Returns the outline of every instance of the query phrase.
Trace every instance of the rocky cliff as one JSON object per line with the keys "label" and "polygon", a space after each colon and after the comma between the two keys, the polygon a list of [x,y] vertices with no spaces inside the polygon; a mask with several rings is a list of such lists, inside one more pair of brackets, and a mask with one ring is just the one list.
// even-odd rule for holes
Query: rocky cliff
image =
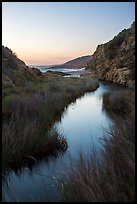
{"label": "rocky cliff", "polygon": [[36,79],[34,78],[39,74],[41,74],[39,70],[35,71],[37,70],[31,68],[27,66],[26,65],[24,62],[17,58],[16,54],[12,52],[9,48],[2,46],[2,85],[4,86],[8,86],[23,85],[26,81],[30,80],[29,81]]}
{"label": "rocky cliff", "polygon": [[91,76],[96,78],[105,80],[120,84],[133,88],[135,85],[135,22],[133,22],[133,23],[129,29],[125,29],[122,31],[110,41],[104,44],[98,45],[98,46],[92,57],[92,59],[88,64],[86,68],[91,70]]}

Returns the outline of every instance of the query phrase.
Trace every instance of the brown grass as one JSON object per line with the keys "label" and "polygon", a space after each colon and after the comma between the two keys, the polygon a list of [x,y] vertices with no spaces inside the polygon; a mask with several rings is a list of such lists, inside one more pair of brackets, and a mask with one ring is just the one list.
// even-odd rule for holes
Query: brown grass
{"label": "brown grass", "polygon": [[134,91],[128,90],[125,90],[121,91],[117,91],[112,93],[108,93],[110,92],[104,94],[103,97],[103,108],[108,111],[115,114],[120,115],[123,117],[135,111],[135,95]]}
{"label": "brown grass", "polygon": [[66,175],[66,177],[61,183],[60,187],[62,196],[65,202],[135,202],[135,140],[135,132],[134,117],[133,115],[128,119],[126,120],[120,117],[117,117],[115,125],[113,125],[108,133],[109,135],[105,138],[104,143],[104,151],[101,159],[96,159],[96,153],[91,151],[91,156],[90,160],[85,159],[85,157],[81,155],[79,160],[79,164],[75,164],[75,165],[71,170],[69,175]]}
{"label": "brown grass", "polygon": [[61,193],[64,201],[75,202],[135,202],[135,96],[132,91],[128,90],[123,92],[109,93],[105,94],[103,98],[103,103],[105,110],[109,111],[113,118],[114,123],[110,128],[106,136],[102,142],[104,147],[102,157],[98,159],[96,151],[93,150],[94,146],[92,146],[90,160],[81,152],[79,163],[75,163],[75,166],[71,168],[70,174],[65,177],[64,181],[60,181],[61,185]]}
{"label": "brown grass", "polygon": [[45,156],[46,157],[52,154],[59,152],[63,152],[67,147],[67,143],[64,137],[59,133],[52,128],[53,123],[57,120],[59,120],[64,109],[69,103],[73,101],[78,97],[82,95],[87,91],[91,91],[98,87],[98,82],[90,80],[88,81],[84,80],[80,80],[55,78],[50,76],[51,77],[47,79],[48,83],[41,82],[34,84],[30,84],[24,89],[23,94],[18,95],[14,93],[6,96],[7,97],[3,104],[3,114],[2,137],[2,161],[3,173],[14,166],[19,166],[19,167],[27,162],[32,158],[36,160]]}

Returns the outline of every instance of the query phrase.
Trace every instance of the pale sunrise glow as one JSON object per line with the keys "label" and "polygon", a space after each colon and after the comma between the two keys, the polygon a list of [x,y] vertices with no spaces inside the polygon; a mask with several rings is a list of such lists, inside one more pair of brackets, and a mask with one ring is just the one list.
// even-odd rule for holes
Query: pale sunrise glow
{"label": "pale sunrise glow", "polygon": [[110,40],[122,30],[122,29],[129,28],[135,18],[135,3],[133,2],[95,2],[46,2],[2,2],[2,44],[8,47],[14,51],[20,59],[22,59],[27,65],[55,64],[64,63],[64,62],[83,55],[92,55],[98,44],[104,43]]}

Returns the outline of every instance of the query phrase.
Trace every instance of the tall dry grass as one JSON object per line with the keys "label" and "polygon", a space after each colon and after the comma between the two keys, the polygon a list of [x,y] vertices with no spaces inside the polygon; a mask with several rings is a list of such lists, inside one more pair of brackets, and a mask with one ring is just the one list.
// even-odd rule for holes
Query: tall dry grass
{"label": "tall dry grass", "polygon": [[65,179],[60,181],[60,185],[59,185],[62,195],[63,201],[68,202],[135,202],[135,140],[135,133],[134,116],[131,116],[130,119],[125,120],[121,117],[117,118],[115,125],[110,128],[109,134],[105,139],[104,147],[104,151],[101,159],[96,159],[96,153],[91,151],[91,156],[89,160],[81,153],[79,164],[75,163],[76,164],[72,167],[69,175],[66,175]]}
{"label": "tall dry grass", "polygon": [[109,92],[104,94],[103,97],[103,108],[107,111],[108,111],[112,114],[121,115],[123,117],[129,114],[134,111],[135,111],[135,92],[131,90],[122,90],[124,91]]}
{"label": "tall dry grass", "polygon": [[45,84],[38,84],[36,85],[44,88],[37,89],[32,88],[32,83],[22,94],[18,95],[15,94],[10,96],[8,100],[8,105],[3,112],[2,137],[2,165],[3,173],[14,166],[19,167],[29,162],[29,161],[36,160],[45,156],[46,157],[52,154],[59,152],[64,152],[67,147],[67,143],[65,138],[58,131],[53,129],[52,126],[55,121],[60,119],[64,109],[70,102],[74,101],[77,97],[82,95],[87,90],[93,90],[98,87],[98,82],[90,80],[90,83],[84,80],[63,80],[54,78],[50,78],[45,88]]}
{"label": "tall dry grass", "polygon": [[120,95],[116,93],[105,95],[105,106],[109,105],[107,110],[109,110],[113,116],[113,125],[111,125],[107,133],[102,141],[103,149],[101,157],[97,159],[97,153],[94,149],[94,146],[91,150],[90,160],[81,152],[78,163],[74,162],[74,164],[71,168],[69,174],[66,175],[65,178],[59,181],[59,186],[63,201],[68,202],[135,202],[135,107],[134,94],[130,92],[126,92]]}

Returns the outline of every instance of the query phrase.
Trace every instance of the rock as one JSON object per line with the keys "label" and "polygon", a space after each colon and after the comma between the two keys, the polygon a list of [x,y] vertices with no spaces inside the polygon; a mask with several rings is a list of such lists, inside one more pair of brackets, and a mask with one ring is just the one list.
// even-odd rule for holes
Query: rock
{"label": "rock", "polygon": [[104,44],[99,45],[94,53],[92,57],[92,59],[88,64],[86,68],[91,70],[91,75],[92,77],[109,81],[127,86],[131,88],[134,88],[135,84],[135,22],[134,22],[129,29],[125,29],[122,31],[110,41]]}

